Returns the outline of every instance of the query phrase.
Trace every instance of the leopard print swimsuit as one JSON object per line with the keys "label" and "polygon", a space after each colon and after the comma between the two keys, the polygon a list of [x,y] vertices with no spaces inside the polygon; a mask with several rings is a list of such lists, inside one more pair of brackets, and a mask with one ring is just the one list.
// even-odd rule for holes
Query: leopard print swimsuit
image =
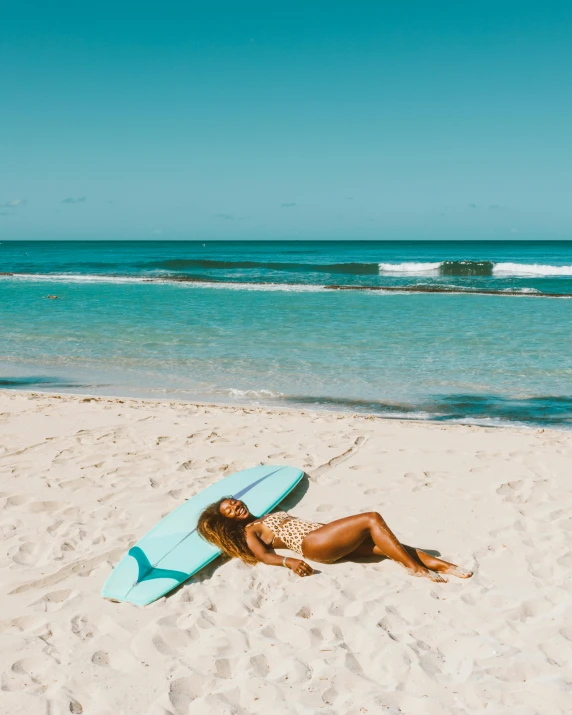
{"label": "leopard print swimsuit", "polygon": [[277,538],[281,539],[288,549],[303,555],[302,546],[302,542],[306,535],[315,530],[321,528],[324,524],[302,520],[295,517],[291,517],[287,512],[275,512],[265,517],[261,521],[273,532],[274,536],[270,546],[273,546],[274,542]]}

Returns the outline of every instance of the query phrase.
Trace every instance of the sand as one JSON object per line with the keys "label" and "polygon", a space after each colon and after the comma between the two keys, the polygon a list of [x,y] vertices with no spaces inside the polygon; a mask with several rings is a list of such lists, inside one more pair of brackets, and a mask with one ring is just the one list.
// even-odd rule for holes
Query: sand
{"label": "sand", "polygon": [[[4,392],[0,394],[0,687],[0,709],[3,715],[237,714],[486,713],[530,714],[572,713],[572,481],[571,476],[572,434],[549,430],[503,429],[393,421],[349,414]],[[296,515],[325,522],[355,512],[379,510],[400,539],[476,570],[473,579],[439,584],[413,578],[394,562],[317,565],[319,573],[305,580],[284,569],[219,560],[173,594],[145,608],[105,601],[99,595],[102,584],[123,553],[155,523],[184,500],[225,475],[261,463],[299,465],[309,477],[285,504]]]}

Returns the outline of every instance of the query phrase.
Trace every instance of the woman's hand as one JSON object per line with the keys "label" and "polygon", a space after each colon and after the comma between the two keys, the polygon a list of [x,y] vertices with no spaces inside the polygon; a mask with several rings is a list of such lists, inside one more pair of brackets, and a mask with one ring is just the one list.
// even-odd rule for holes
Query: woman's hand
{"label": "woman's hand", "polygon": [[288,557],[286,560],[286,564],[288,568],[289,568],[298,575],[302,577],[311,575],[313,574],[313,570],[311,566],[305,562],[294,558]]}

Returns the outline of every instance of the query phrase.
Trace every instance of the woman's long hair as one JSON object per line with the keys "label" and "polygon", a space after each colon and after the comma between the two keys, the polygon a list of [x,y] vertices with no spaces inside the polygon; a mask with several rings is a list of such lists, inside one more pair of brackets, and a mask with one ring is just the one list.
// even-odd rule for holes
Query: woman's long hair
{"label": "woman's long hair", "polygon": [[248,546],[246,539],[245,525],[243,521],[229,518],[220,513],[220,506],[229,497],[225,497],[205,508],[198,519],[197,528],[200,535],[207,541],[220,548],[225,555],[231,558],[238,558],[250,565],[255,565],[258,561]]}

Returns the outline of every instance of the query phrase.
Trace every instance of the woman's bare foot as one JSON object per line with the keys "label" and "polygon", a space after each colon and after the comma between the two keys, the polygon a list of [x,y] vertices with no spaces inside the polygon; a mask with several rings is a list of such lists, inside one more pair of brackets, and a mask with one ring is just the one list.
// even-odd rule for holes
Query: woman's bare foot
{"label": "woman's bare foot", "polygon": [[417,569],[407,569],[413,576],[422,578],[426,578],[434,582],[447,583],[447,579],[437,572],[429,569],[423,568]]}
{"label": "woman's bare foot", "polygon": [[453,565],[443,572],[462,579],[470,578],[473,574],[473,571]]}

